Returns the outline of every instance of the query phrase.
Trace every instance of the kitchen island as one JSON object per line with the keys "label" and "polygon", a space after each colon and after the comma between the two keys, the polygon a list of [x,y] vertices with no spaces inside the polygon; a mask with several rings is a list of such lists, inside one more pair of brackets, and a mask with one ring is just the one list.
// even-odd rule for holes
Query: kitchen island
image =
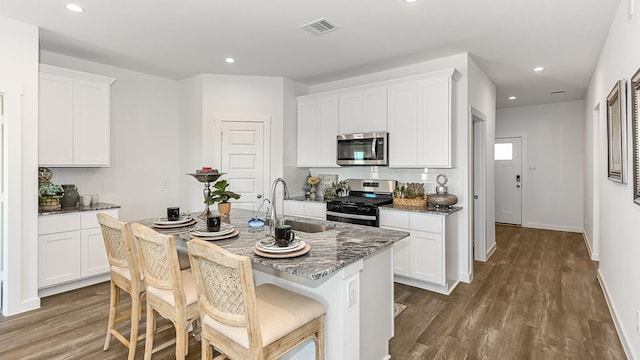
{"label": "kitchen island", "polygon": [[[288,217],[283,218],[330,226],[329,230],[315,233],[297,232],[301,239],[311,246],[309,254],[289,259],[277,259],[263,258],[253,253],[255,242],[267,235],[268,228],[257,230],[248,228],[247,221],[254,213],[234,208],[230,218],[224,219],[241,232],[238,237],[214,242],[232,253],[252,257],[255,284],[272,283],[315,299],[323,304],[327,311],[325,319],[325,358],[333,360],[376,359],[389,359],[388,342],[393,335],[393,243],[407,237],[410,233],[334,222]],[[186,243],[190,238],[186,227],[172,230],[158,230],[162,232],[174,234],[182,265],[188,266],[186,256]],[[286,355],[283,359],[313,359],[315,355],[314,342],[310,340]],[[152,219],[139,222],[151,227]],[[200,221],[192,227],[204,226]]]}

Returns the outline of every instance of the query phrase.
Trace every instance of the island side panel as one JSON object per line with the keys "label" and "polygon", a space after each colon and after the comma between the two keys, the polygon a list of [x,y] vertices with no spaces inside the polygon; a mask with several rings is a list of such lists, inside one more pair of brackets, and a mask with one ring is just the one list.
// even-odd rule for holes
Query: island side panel
{"label": "island side panel", "polygon": [[388,344],[394,333],[393,303],[394,299],[393,276],[393,246],[383,250],[364,260],[364,269],[360,272],[360,359],[373,359],[377,360],[390,359]]}

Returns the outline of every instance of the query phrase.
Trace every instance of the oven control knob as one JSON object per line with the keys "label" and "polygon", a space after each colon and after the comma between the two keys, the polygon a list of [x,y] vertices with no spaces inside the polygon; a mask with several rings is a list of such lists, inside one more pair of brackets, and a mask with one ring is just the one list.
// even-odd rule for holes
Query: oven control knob
{"label": "oven control knob", "polygon": [[362,214],[366,214],[368,212],[368,208],[366,207],[358,207],[358,213]]}

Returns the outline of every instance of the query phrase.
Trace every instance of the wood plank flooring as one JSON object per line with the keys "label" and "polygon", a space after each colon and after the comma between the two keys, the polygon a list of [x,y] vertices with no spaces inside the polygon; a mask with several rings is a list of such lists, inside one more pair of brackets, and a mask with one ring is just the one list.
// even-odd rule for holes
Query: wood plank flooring
{"label": "wood plank flooring", "polygon": [[597,264],[590,260],[581,234],[506,226],[496,226],[497,250],[487,263],[474,262],[474,281],[470,284],[460,284],[449,297],[399,284],[395,284],[395,301],[409,306],[396,319],[395,337],[390,343],[390,353],[394,359],[626,359],[596,275]]}
{"label": "wood plank flooring", "polygon": [[[474,267],[475,278],[472,284],[460,284],[449,297],[399,284],[395,288],[395,301],[409,306],[396,319],[395,335],[390,344],[390,354],[395,359],[626,359],[596,277],[596,264],[590,261],[580,234],[503,226],[497,226],[497,251],[487,263],[475,262]],[[126,348],[113,338],[109,351],[102,351],[106,332],[109,291],[107,282],[43,299],[41,309],[7,318],[0,317],[0,359],[126,359]],[[191,337],[187,359],[200,359],[200,343]],[[174,346],[153,355],[155,359],[174,359]],[[156,336],[157,344],[174,337],[173,329]],[[142,340],[138,345],[136,359],[143,359],[144,344]],[[121,307],[126,310],[130,302],[124,294]]]}

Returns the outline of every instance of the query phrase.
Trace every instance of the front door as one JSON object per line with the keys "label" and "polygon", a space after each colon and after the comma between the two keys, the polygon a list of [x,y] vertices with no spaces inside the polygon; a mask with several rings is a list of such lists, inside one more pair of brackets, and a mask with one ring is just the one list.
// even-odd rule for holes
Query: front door
{"label": "front door", "polygon": [[251,210],[256,210],[259,205],[264,194],[264,175],[267,152],[265,150],[264,123],[260,122],[236,121],[222,121],[221,126],[222,135],[221,148],[221,171],[227,173],[222,179],[227,179],[230,185],[229,190],[241,195],[240,199],[231,201],[235,207]]}
{"label": "front door", "polygon": [[521,155],[522,139],[518,137],[510,138],[496,138],[495,153],[495,184],[496,202],[495,206],[496,212],[495,216],[496,222],[501,223],[522,225],[522,187],[523,183],[521,167]]}

